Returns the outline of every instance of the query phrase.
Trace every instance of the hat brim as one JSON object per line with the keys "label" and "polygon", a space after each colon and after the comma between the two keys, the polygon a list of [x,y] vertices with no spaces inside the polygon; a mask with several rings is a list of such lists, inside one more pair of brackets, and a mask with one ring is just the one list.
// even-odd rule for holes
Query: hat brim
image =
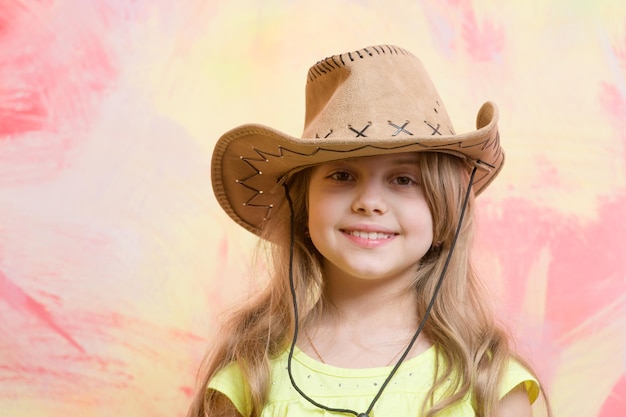
{"label": "hat brim", "polygon": [[257,124],[246,124],[228,131],[218,139],[212,157],[212,185],[217,200],[227,214],[241,226],[258,235],[273,209],[279,207],[284,199],[283,187],[278,186],[288,173],[310,166],[335,160],[404,152],[445,152],[467,160],[469,164],[478,167],[473,187],[476,196],[485,189],[500,171],[504,161],[504,154],[499,143],[498,120],[498,109],[494,103],[486,102],[479,111],[476,120],[476,130],[458,135],[414,136],[391,138],[360,137],[357,142],[354,138],[300,138],[291,136],[272,128]]}

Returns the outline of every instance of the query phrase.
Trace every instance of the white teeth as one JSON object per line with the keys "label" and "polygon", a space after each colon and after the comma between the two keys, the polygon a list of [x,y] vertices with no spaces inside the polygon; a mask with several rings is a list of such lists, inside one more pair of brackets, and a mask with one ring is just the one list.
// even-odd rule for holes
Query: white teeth
{"label": "white teeth", "polygon": [[355,231],[351,231],[348,233],[356,237],[372,240],[384,239],[388,239],[393,235],[384,233],[376,232]]}

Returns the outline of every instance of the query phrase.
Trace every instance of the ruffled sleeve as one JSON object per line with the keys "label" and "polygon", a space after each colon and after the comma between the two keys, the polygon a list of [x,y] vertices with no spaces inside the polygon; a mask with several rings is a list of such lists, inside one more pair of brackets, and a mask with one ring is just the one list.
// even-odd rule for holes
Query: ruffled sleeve
{"label": "ruffled sleeve", "polygon": [[231,401],[238,411],[244,417],[250,417],[252,408],[252,400],[248,386],[239,367],[236,363],[231,363],[221,370],[217,372],[215,376],[209,381],[207,388],[215,390],[223,394]]}
{"label": "ruffled sleeve", "polygon": [[518,362],[512,359],[509,363],[508,369],[503,378],[500,388],[500,398],[502,398],[517,386],[523,384],[526,390],[530,404],[533,404],[540,394],[540,385],[536,378],[524,367]]}

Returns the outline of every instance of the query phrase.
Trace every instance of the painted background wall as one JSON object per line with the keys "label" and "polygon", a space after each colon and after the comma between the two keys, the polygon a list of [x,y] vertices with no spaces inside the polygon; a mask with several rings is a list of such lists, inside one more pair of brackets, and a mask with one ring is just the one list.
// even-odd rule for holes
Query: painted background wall
{"label": "painted background wall", "polygon": [[498,1],[494,0],[353,1],[153,0],[0,0],[0,415],[5,416],[183,416],[191,398],[196,369],[222,311],[250,289],[248,258],[253,239],[220,213],[208,180],[213,141],[223,132],[243,122],[260,122],[297,135],[302,129],[306,69],[321,58],[375,44],[393,43],[413,51],[424,61],[440,91],[459,132],[471,130],[478,106],[488,99],[498,102],[501,112],[501,133],[508,160],[498,180],[480,198],[480,269],[501,301],[503,318],[519,338],[518,347],[541,370],[558,416],[626,416],[626,87],[626,2],[607,0]]}

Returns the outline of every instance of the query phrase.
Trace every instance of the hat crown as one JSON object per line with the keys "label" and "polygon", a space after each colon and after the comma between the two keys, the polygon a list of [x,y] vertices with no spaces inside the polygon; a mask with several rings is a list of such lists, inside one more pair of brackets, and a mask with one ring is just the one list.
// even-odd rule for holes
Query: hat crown
{"label": "hat crown", "polygon": [[405,152],[443,152],[465,159],[469,168],[478,167],[473,186],[475,193],[480,193],[495,177],[502,167],[505,157],[499,142],[497,106],[490,102],[484,102],[476,117],[476,130],[456,135],[443,103],[421,61],[409,52],[401,48],[383,45],[364,48],[356,51],[332,56],[316,63],[309,69],[306,90],[306,108],[304,131],[299,138],[260,124],[248,124],[237,127],[223,134],[216,143],[212,159],[212,183],[217,200],[228,215],[248,230],[261,236],[268,219],[277,216],[285,217],[285,193],[281,186],[291,174],[307,167],[339,159]]}
{"label": "hat crown", "polygon": [[393,46],[384,45],[365,48],[358,51],[335,55],[320,61],[309,69],[306,88],[306,105],[305,122],[302,138],[351,138],[358,140],[365,137],[375,140],[388,140],[405,136],[454,135],[454,129],[444,105],[421,61],[407,50]]}

